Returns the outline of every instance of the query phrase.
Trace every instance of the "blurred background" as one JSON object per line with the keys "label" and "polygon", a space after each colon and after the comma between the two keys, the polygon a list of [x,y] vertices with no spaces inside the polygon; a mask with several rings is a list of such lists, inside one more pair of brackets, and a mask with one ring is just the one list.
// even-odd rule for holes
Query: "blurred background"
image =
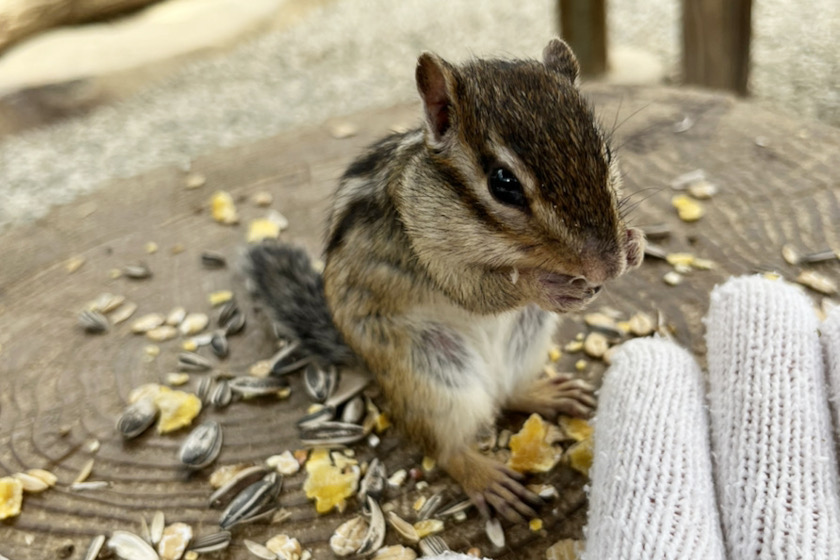
{"label": "blurred background", "polygon": [[[0,228],[44,215],[52,204],[66,202],[114,178],[130,176],[164,165],[188,166],[191,158],[219,147],[239,145],[292,128],[369,108],[410,101],[417,97],[412,77],[418,52],[429,49],[457,61],[472,56],[539,56],[544,44],[573,21],[568,12],[561,23],[560,6],[575,3],[555,0],[193,0],[1,0],[0,5]],[[731,14],[691,14],[687,24],[682,3],[703,4],[703,0],[591,0],[576,5],[606,5],[601,24],[588,12],[573,14],[576,21],[606,47],[606,73],[585,78],[627,84],[682,84],[686,81],[685,56],[716,49],[734,28],[739,46],[721,49],[729,62],[733,48],[751,62],[741,87],[727,87],[787,113],[840,126],[840,3],[836,0],[731,2],[752,8],[746,22],[731,24]]]}

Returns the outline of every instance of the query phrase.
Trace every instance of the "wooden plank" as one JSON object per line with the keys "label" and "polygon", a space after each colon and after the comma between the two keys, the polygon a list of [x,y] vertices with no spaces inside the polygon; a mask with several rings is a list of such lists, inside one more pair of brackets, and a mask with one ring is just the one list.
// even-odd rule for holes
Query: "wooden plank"
{"label": "wooden plank", "polygon": [[569,43],[576,55],[580,64],[582,76],[596,76],[607,72],[607,40],[606,17],[606,0],[560,0],[558,6],[562,38]]}
{"label": "wooden plank", "polygon": [[683,68],[685,82],[711,88],[731,90],[741,95],[748,94],[748,83],[751,33],[751,14],[752,0],[683,0]]}

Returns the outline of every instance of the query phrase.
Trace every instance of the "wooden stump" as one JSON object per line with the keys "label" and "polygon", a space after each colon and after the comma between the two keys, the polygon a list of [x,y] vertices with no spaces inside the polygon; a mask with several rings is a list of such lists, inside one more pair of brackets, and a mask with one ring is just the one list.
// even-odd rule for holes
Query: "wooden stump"
{"label": "wooden stump", "polygon": [[[180,340],[161,343],[156,359],[147,354],[148,339],[129,333],[125,323],[102,335],[86,335],[76,325],[77,311],[103,291],[122,294],[140,305],[136,315],[182,305],[192,311],[211,312],[207,294],[220,289],[233,289],[250,320],[244,335],[231,338],[231,356],[216,371],[242,373],[255,361],[271,356],[275,343],[264,318],[253,309],[233,269],[207,271],[198,263],[201,250],[216,249],[234,261],[243,243],[248,220],[265,215],[249,198],[263,189],[274,193],[274,207],[288,217],[291,225],[282,237],[320,254],[324,210],[335,181],[353,155],[392,126],[420,123],[415,105],[353,115],[347,119],[359,127],[358,136],[342,140],[331,138],[327,126],[291,133],[198,158],[192,168],[208,178],[205,187],[185,190],[185,172],[170,167],[111,184],[107,189],[57,209],[35,224],[19,227],[0,236],[0,460],[0,476],[36,467],[50,469],[60,477],[57,488],[25,497],[22,515],[0,523],[0,554],[19,560],[65,557],[81,559],[91,537],[118,529],[140,531],[140,516],[163,510],[169,522],[186,521],[200,535],[216,531],[219,512],[208,507],[207,470],[190,475],[178,465],[177,450],[187,431],[162,436],[151,432],[125,443],[113,427],[132,387],[159,381],[174,368]],[[836,159],[840,130],[793,120],[727,96],[659,88],[617,88],[601,86],[588,89],[605,124],[629,118],[615,133],[629,194],[638,204],[629,216],[635,225],[668,224],[673,234],[663,244],[670,252],[687,251],[717,262],[716,270],[691,272],[680,286],[668,287],[661,279],[671,266],[655,259],[610,286],[591,309],[610,306],[628,315],[637,311],[662,314],[675,330],[675,338],[703,358],[703,318],[712,286],[729,276],[771,267],[792,278],[798,270],[782,261],[779,247],[789,242],[804,252],[840,247]],[[562,465],[544,479],[560,489],[561,500],[541,511],[546,529],[535,533],[524,527],[507,527],[507,548],[494,551],[474,511],[463,524],[448,523],[442,538],[456,551],[476,546],[489,558],[542,560],[546,548],[561,538],[580,538],[585,521],[585,477]],[[296,377],[289,400],[265,399],[202,411],[201,418],[221,421],[226,441],[216,465],[265,460],[267,456],[300,447],[294,424],[309,404]],[[234,543],[223,558],[250,558],[242,543],[244,537],[262,542],[278,532],[296,537],[319,558],[333,558],[325,542],[340,523],[358,513],[358,504],[351,500],[346,513],[318,516],[302,491],[303,473],[286,478],[280,502],[293,517],[279,526],[257,524],[234,528]],[[670,183],[677,175],[702,167],[721,192],[705,204],[707,215],[694,224],[680,222],[670,204]],[[421,454],[390,430],[377,449],[356,446],[359,459],[383,458],[389,472],[419,466]],[[423,491],[410,484],[387,493],[386,500],[408,518],[416,498],[440,492],[456,498],[459,489],[436,469],[424,475],[431,486]],[[216,224],[207,213],[207,200],[216,189],[229,190],[237,200],[243,223],[235,227]],[[95,462],[90,479],[111,482],[108,489],[73,493],[68,486],[91,457]],[[143,259],[155,273],[149,280],[110,279],[108,271]],[[586,329],[580,316],[567,316],[557,340],[564,343]],[[598,383],[605,366],[593,361],[583,374]],[[814,266],[837,280],[840,267],[836,261]],[[77,271],[69,274],[64,265],[74,255],[86,259]],[[558,366],[569,371],[580,355],[565,354]],[[523,418],[509,415],[500,424],[517,430]],[[143,246],[153,240],[160,248],[148,255]],[[202,374],[195,374],[185,390],[194,390]],[[398,542],[392,531],[385,543]]]}

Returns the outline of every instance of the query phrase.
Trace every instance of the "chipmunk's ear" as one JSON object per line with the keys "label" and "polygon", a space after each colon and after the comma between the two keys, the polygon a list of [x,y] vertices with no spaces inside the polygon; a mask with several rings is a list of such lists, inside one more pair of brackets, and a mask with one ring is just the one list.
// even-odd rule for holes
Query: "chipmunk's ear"
{"label": "chipmunk's ear", "polygon": [[567,43],[558,38],[553,38],[543,50],[543,58],[544,64],[548,69],[559,73],[567,77],[573,84],[579,73],[579,67],[578,62],[573,52]]}
{"label": "chipmunk's ear", "polygon": [[418,59],[416,71],[416,79],[417,87],[424,105],[427,122],[435,140],[439,141],[450,128],[453,108],[453,90],[455,81],[454,70],[448,63],[436,55],[428,52],[422,54]]}

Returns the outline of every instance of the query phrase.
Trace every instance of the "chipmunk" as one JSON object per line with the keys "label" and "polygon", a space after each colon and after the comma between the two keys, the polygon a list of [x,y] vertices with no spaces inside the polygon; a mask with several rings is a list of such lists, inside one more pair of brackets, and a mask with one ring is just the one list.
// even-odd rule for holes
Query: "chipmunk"
{"label": "chipmunk", "polygon": [[494,510],[512,521],[534,516],[539,498],[524,487],[521,474],[478,452],[475,442],[480,431],[492,425],[501,408],[553,417],[560,413],[584,417],[594,409],[593,387],[578,378],[540,378],[560,313],[580,310],[598,294],[604,283],[641,264],[645,239],[639,229],[627,227],[618,205],[621,180],[616,159],[590,108],[577,89],[578,63],[567,43],[555,38],[543,50],[543,60],[476,60],[457,66],[427,52],[418,57],[415,79],[426,117],[422,128],[385,137],[350,165],[341,179],[328,219],[323,281],[300,248],[268,243],[250,249],[248,269],[257,293],[271,308],[282,334],[296,338],[312,354],[334,364],[361,363],[374,374],[388,402],[390,415],[399,427],[458,482],[484,515]]}

